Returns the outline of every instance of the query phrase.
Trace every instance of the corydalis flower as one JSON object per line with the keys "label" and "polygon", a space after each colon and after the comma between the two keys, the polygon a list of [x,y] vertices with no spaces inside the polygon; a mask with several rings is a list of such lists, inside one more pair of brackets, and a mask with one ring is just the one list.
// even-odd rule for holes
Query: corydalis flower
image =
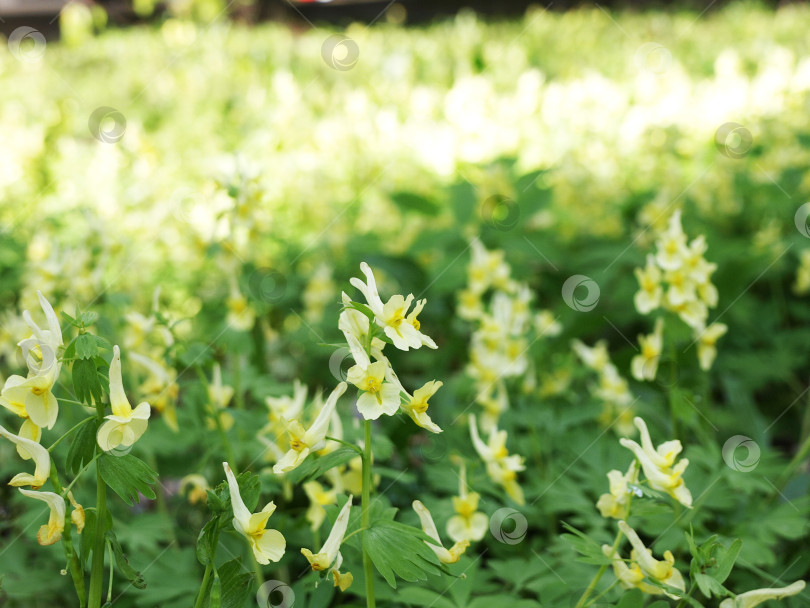
{"label": "corydalis flower", "polygon": [[667,441],[655,448],[652,443],[646,424],[640,417],[634,417],[634,424],[640,431],[641,445],[632,440],[624,438],[620,439],[620,444],[633,452],[638,460],[644,473],[652,488],[665,492],[690,509],[692,505],[692,495],[684,483],[682,476],[689,463],[688,459],[682,459],[675,464],[676,457],[682,450],[681,442],[677,440]]}
{"label": "corydalis flower", "polygon": [[749,591],[738,595],[734,598],[727,598],[720,603],[719,608],[753,608],[764,602],[772,599],[776,600],[791,596],[797,595],[803,591],[805,587],[805,581],[799,580],[786,587],[780,588],[766,588]]}
{"label": "corydalis flower", "polygon": [[663,319],[659,317],[656,321],[653,333],[648,335],[639,335],[638,339],[640,348],[640,353],[632,358],[631,365],[632,374],[634,378],[640,381],[647,380],[651,381],[655,379],[663,346]]}
{"label": "corydalis flower", "polygon": [[622,474],[619,470],[612,470],[607,474],[609,481],[609,492],[600,496],[596,505],[600,512],[602,517],[620,519],[625,519],[628,514],[629,499],[631,495],[631,486],[637,483],[638,469],[637,462],[635,459],[631,464],[626,474]]}
{"label": "corydalis flower", "polygon": [[223,466],[226,474],[234,517],[232,522],[235,530],[247,539],[258,563],[265,565],[271,561],[278,562],[284,554],[286,547],[286,541],[284,537],[278,530],[266,529],[267,521],[276,509],[274,502],[269,502],[260,512],[251,514],[244,503],[240,493],[238,483],[228,463],[223,461]]}
{"label": "corydalis flower", "polygon": [[353,578],[351,572],[340,573],[339,569],[343,560],[340,549],[348,526],[353,497],[350,495],[337,517],[328,538],[319,552],[314,554],[308,548],[302,548],[301,552],[306,558],[315,572],[330,570],[334,579],[334,585],[344,591],[352,584]]}
{"label": "corydalis flower", "polygon": [[20,473],[14,476],[8,484],[16,487],[23,486],[30,486],[34,489],[37,489],[44,485],[50,474],[51,466],[51,462],[49,454],[47,450],[37,442],[13,434],[6,430],[4,427],[0,426],[0,436],[4,437],[16,444],[18,450],[28,456],[28,459],[33,459],[35,464],[35,471],[33,475],[28,473]]}
{"label": "corydalis flower", "polygon": [[432,543],[424,542],[431,548],[442,563],[449,564],[457,562],[466,549],[469,545],[469,541],[464,539],[455,543],[449,550],[444,547],[438,534],[437,528],[429,511],[420,501],[416,500],[411,504],[419,517],[423,532],[436,542]]}
{"label": "corydalis flower", "polygon": [[273,467],[274,473],[281,474],[291,471],[300,465],[311,452],[321,449],[324,445],[330,421],[338,399],[345,391],[348,385],[342,381],[333,391],[309,428],[305,429],[297,419],[288,422],[286,431],[289,437],[289,449]]}
{"label": "corydalis flower", "polygon": [[[649,549],[643,543],[635,531],[623,521],[618,521],[618,527],[627,536],[633,548],[631,557],[639,566],[644,575],[681,591],[685,591],[685,585],[683,577],[679,571],[674,568],[674,555],[669,551],[664,551],[664,561],[656,560]],[[677,596],[667,593],[667,596],[677,600]],[[652,593],[650,590],[645,592]],[[658,593],[662,592],[657,589]]]}
{"label": "corydalis flower", "polygon": [[478,541],[483,538],[489,526],[489,520],[484,513],[477,511],[480,495],[476,492],[467,492],[466,467],[462,461],[459,479],[459,495],[452,498],[453,506],[456,514],[447,521],[446,531],[452,540],[458,542],[466,540],[471,541]]}
{"label": "corydalis flower", "polygon": [[58,403],[52,391],[62,367],[58,359],[58,351],[63,344],[59,320],[49,303],[38,290],[37,295],[47,321],[47,329],[40,328],[33,320],[28,310],[24,311],[23,318],[34,334],[33,337],[18,342],[29,369],[28,378],[16,375],[9,376],[0,394],[0,405],[9,409],[19,416],[30,419],[32,423],[38,427],[52,428],[58,416]]}
{"label": "corydalis flower", "polygon": [[134,444],[145,432],[151,412],[150,404],[142,402],[133,411],[126,396],[123,386],[120,353],[120,348],[116,345],[113,350],[113,357],[109,372],[111,415],[105,416],[106,420],[98,430],[97,439],[99,445],[106,453],[121,446],[128,447]]}
{"label": "corydalis flower", "polygon": [[366,352],[352,335],[346,333],[346,338],[356,364],[347,371],[347,380],[362,392],[357,399],[357,411],[367,420],[375,420],[384,414],[390,416],[396,414],[400,405],[400,389],[398,385],[387,380],[391,377],[389,361],[383,358],[372,363]]}
{"label": "corydalis flower", "polygon": [[411,294],[406,297],[399,295],[394,295],[384,304],[380,298],[373,272],[367,263],[363,262],[360,269],[366,277],[366,283],[357,278],[352,278],[350,282],[363,293],[369,307],[374,314],[376,323],[383,329],[385,334],[389,337],[396,348],[407,351],[410,347],[417,349],[423,345],[436,349],[436,345],[431,338],[420,332],[420,325],[417,317],[427,300],[417,301],[412,312],[407,313],[415,297]]}
{"label": "corydalis flower", "polygon": [[488,474],[493,481],[503,487],[507,494],[517,503],[522,505],[525,501],[522,489],[517,482],[517,472],[524,470],[523,458],[519,455],[510,455],[506,447],[507,432],[495,428],[490,431],[488,442],[484,443],[481,439],[478,430],[477,421],[474,415],[470,415],[469,420],[470,432],[473,445],[486,466]]}

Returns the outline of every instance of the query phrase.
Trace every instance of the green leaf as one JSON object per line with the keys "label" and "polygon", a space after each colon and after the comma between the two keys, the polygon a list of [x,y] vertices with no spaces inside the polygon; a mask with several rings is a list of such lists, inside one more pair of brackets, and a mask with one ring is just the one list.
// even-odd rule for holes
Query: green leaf
{"label": "green leaf", "polygon": [[250,594],[254,574],[246,570],[241,561],[240,557],[224,563],[218,570],[221,583],[222,598],[221,603],[221,608],[242,608]]}
{"label": "green leaf", "polygon": [[[85,525],[81,535],[81,559],[83,564],[86,562],[94,546],[95,535],[96,531],[97,513],[95,507],[89,507],[85,509]],[[105,512],[107,521],[104,532],[113,528],[112,517],[109,510]]]}
{"label": "green leaf", "polygon": [[399,192],[391,195],[392,200],[402,211],[409,212],[416,212],[424,215],[435,216],[440,213],[441,208],[432,201],[421,195],[411,192]]}
{"label": "green leaf", "polygon": [[457,608],[456,604],[447,597],[433,590],[423,587],[406,587],[397,592],[397,600],[401,602],[418,606],[432,606],[436,608]]}
{"label": "green leaf", "polygon": [[93,416],[89,421],[84,423],[75,434],[70,445],[66,459],[66,468],[75,475],[87,463],[91,461],[94,455],[96,442],[96,434],[98,426],[98,420]]}
{"label": "green leaf", "polygon": [[92,334],[85,333],[77,336],[73,342],[75,346],[75,356],[79,359],[92,359],[98,355],[98,344],[95,338]]}
{"label": "green leaf", "polygon": [[432,540],[420,530],[394,521],[377,520],[362,535],[362,544],[378,571],[385,579],[391,587],[396,588],[396,577],[411,582],[426,580],[429,574],[439,574],[442,570],[435,554],[425,541]]}
{"label": "green leaf", "polygon": [[196,547],[196,555],[198,560],[203,566],[207,566],[213,559],[215,551],[215,538],[217,529],[219,525],[219,516],[215,516],[205,524],[198,536]]}
{"label": "green leaf", "polygon": [[72,376],[75,392],[79,400],[88,404],[101,402],[103,392],[95,361],[91,359],[78,359],[73,362],[72,367]]}
{"label": "green leaf", "polygon": [[109,529],[104,536],[110,543],[118,571],[130,581],[132,585],[139,589],[145,589],[146,583],[142,574],[131,566],[118,541],[113,531]]}
{"label": "green leaf", "polygon": [[613,561],[602,553],[601,545],[582,532],[563,521],[562,526],[573,534],[562,534],[561,538],[567,542],[574,550],[583,556],[576,561],[589,564],[600,565],[610,565]]}
{"label": "green leaf", "polygon": [[302,465],[287,474],[286,479],[292,484],[297,485],[316,478],[324,474],[329,470],[337,466],[343,465],[357,456],[357,452],[351,448],[345,447],[341,447],[325,456],[315,458],[311,457],[307,458]]}
{"label": "green leaf", "polygon": [[97,464],[102,478],[108,486],[128,504],[132,506],[139,501],[139,493],[150,499],[154,499],[156,495],[150,486],[156,482],[159,476],[147,464],[130,454],[115,456],[108,454],[103,454],[99,459]]}
{"label": "green leaf", "polygon": [[718,559],[716,570],[711,575],[718,583],[722,583],[728,578],[742,547],[742,540],[738,538],[734,540],[723,556]]}

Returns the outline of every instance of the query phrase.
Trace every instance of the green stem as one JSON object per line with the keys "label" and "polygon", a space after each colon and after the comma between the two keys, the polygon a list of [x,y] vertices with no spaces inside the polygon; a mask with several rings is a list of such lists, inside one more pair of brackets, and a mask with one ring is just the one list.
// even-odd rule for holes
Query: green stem
{"label": "green stem", "polygon": [[[83,568],[73,546],[71,536],[71,523],[70,519],[66,519],[62,537],[62,543],[67,563],[78,599],[80,608],[86,608],[84,573]],[[55,464],[51,463],[50,479],[56,493],[65,496],[70,489],[64,490],[59,480]]]}
{"label": "green stem", "polygon": [[810,436],[807,436],[794,457],[781,474],[776,485],[781,491],[787,483],[794,472],[809,455],[810,457]]}
{"label": "green stem", "polygon": [[[362,475],[361,528],[368,529],[370,525],[370,494],[372,481],[371,438],[371,421],[365,419],[364,424],[364,449],[362,457]],[[361,543],[363,546],[363,565],[365,578],[366,596],[366,604],[367,608],[376,608],[374,591],[373,568],[371,559],[365,548],[365,543]]]}
{"label": "green stem", "polygon": [[[100,468],[97,463],[96,470],[97,495],[96,500],[96,525],[89,587],[88,608],[100,608],[101,604],[104,571],[105,538],[107,519],[106,496],[106,484],[102,478]],[[99,424],[103,423],[104,413],[104,405],[98,402],[96,405]],[[99,451],[101,447],[97,445],[95,450]]]}
{"label": "green stem", "polygon": [[[575,608],[584,608],[584,607],[588,598],[593,591],[608,567],[608,565],[602,565],[583,593],[576,605]],[[624,534],[619,530],[612,547],[612,553],[614,555]]]}
{"label": "green stem", "polygon": [[356,445],[346,441],[329,436],[326,436],[325,439],[339,443],[344,445],[350,448],[355,451],[362,456],[363,450]]}
{"label": "green stem", "polygon": [[194,605],[194,608],[202,608],[205,602],[206,592],[213,572],[215,556],[218,545],[218,540],[220,532],[220,524],[218,521],[212,544],[212,554],[209,562],[206,567],[201,587]]}
{"label": "green stem", "polygon": [[84,419],[75,425],[56,440],[51,446],[46,449],[50,452],[64,439],[80,427],[94,418],[91,416]]}

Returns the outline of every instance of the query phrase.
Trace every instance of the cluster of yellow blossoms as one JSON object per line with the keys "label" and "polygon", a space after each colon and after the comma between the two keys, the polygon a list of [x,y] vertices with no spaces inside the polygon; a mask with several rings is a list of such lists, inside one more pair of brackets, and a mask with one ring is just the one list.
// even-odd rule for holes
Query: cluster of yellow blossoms
{"label": "cluster of yellow blossoms", "polygon": [[[603,517],[617,519],[619,532],[613,546],[603,544],[602,553],[610,559],[616,579],[624,589],[636,588],[649,595],[665,595],[675,600],[682,596],[663,590],[661,584],[681,592],[685,592],[685,581],[680,571],[675,568],[675,559],[671,551],[664,551],[663,560],[656,559],[633,528],[626,523],[629,516],[633,496],[642,496],[639,480],[639,469],[643,472],[649,487],[667,494],[687,508],[692,508],[692,496],[682,477],[689,463],[687,459],[676,460],[683,448],[679,440],[666,441],[655,448],[652,442],[646,423],[639,416],[633,420],[640,433],[641,444],[625,438],[619,440],[622,446],[631,450],[636,458],[625,473],[615,469],[608,472],[609,492],[600,496],[596,505]],[[798,581],[783,589],[762,589],[751,591],[723,600],[719,608],[751,608],[765,601],[795,595],[804,589],[805,581]],[[627,538],[632,548],[629,560],[622,557],[618,549],[623,535]]]}
{"label": "cluster of yellow blossoms", "polygon": [[[533,373],[528,355],[532,329],[538,337],[558,335],[562,329],[549,311],[541,311],[533,315],[530,306],[532,295],[528,285],[512,280],[510,265],[505,261],[503,250],[488,251],[477,238],[471,241],[471,260],[468,266],[468,286],[459,295],[458,315],[463,319],[475,322],[477,326],[471,337],[470,358],[466,371],[475,383],[476,402],[483,407],[482,428],[489,430],[497,426],[498,418],[509,406],[505,380]],[[484,298],[491,291],[488,307],[484,302]]]}
{"label": "cluster of yellow blossoms", "polygon": [[[45,502],[50,508],[49,523],[41,527],[37,537],[40,544],[53,544],[60,540],[65,527],[65,495],[73,507],[71,519],[80,533],[84,525],[84,510],[74,499],[72,493],[37,492],[48,480],[51,474],[51,459],[48,450],[40,444],[43,428],[52,429],[59,414],[58,402],[52,391],[58,381],[62,365],[60,359],[64,345],[60,323],[53,308],[41,292],[36,292],[47,323],[47,330],[36,324],[28,310],[22,315],[33,335],[18,342],[29,371],[27,377],[12,375],[5,382],[0,394],[0,405],[24,420],[17,435],[0,426],[0,435],[15,444],[19,455],[24,460],[34,460],[34,473],[17,473],[8,484],[19,488],[25,496]],[[120,349],[115,345],[109,371],[109,393],[112,412],[97,431],[97,444],[106,452],[132,446],[145,432],[150,414],[150,405],[145,402],[132,409],[124,391],[121,372]],[[32,490],[24,490],[22,486],[29,486]]]}
{"label": "cluster of yellow blossoms", "polygon": [[[674,313],[693,330],[698,352],[699,366],[704,370],[709,370],[716,356],[716,341],[727,332],[727,325],[720,323],[707,324],[709,309],[717,306],[718,292],[710,279],[717,266],[704,258],[707,247],[706,238],[702,235],[688,242],[681,223],[681,212],[677,209],[670,218],[666,230],[662,231],[656,242],[656,253],[648,255],[646,267],[634,270],[640,287],[634,298],[636,309],[645,316],[660,307]],[[640,380],[654,380],[662,345],[662,326],[657,323],[654,333],[640,340],[641,354],[633,361],[633,375]]]}
{"label": "cluster of yellow blossoms", "polygon": [[634,398],[629,389],[627,381],[619,373],[615,365],[611,362],[605,341],[599,341],[591,348],[580,341],[576,340],[572,344],[572,348],[584,365],[598,374],[598,384],[590,386],[590,393],[603,403],[603,411],[599,421],[604,425],[609,426],[615,424],[615,428],[620,435],[631,435],[634,431],[632,423]]}

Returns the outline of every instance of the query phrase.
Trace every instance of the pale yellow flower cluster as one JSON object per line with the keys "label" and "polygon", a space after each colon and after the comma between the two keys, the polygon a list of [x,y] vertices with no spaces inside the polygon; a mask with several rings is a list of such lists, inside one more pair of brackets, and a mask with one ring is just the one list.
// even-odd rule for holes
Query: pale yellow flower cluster
{"label": "pale yellow flower cluster", "polygon": [[[718,292],[711,279],[717,265],[706,261],[704,255],[707,249],[706,238],[702,235],[688,242],[682,227],[680,210],[676,210],[670,217],[666,230],[660,233],[656,242],[656,253],[647,257],[646,267],[634,270],[640,287],[634,298],[636,309],[642,314],[646,315],[657,309],[662,308],[678,315],[693,331],[697,343],[699,364],[704,371],[710,369],[716,355],[715,343],[727,330],[727,326],[721,323],[713,323],[707,326],[709,309],[717,306]],[[660,331],[653,341],[645,341],[648,353],[634,365],[634,376],[641,380],[654,378],[661,347]]]}
{"label": "pale yellow flower cluster", "polygon": [[631,435],[634,431],[632,423],[634,398],[629,389],[628,383],[619,373],[615,365],[611,362],[606,341],[599,341],[592,348],[578,340],[572,341],[572,347],[575,353],[586,367],[598,374],[598,384],[589,386],[592,395],[603,403],[603,410],[600,420],[603,425],[608,426],[615,425],[616,431],[621,435]]}
{"label": "pale yellow flower cluster", "polygon": [[[468,266],[468,286],[459,295],[457,313],[461,318],[477,323],[470,344],[470,359],[465,372],[475,382],[476,403],[483,407],[482,424],[484,429],[496,428],[500,415],[510,406],[505,383],[506,379],[534,374],[528,354],[532,332],[539,336],[552,336],[560,333],[561,327],[549,311],[541,311],[533,316],[530,304],[532,295],[528,285],[514,281],[511,277],[511,268],[504,259],[504,252],[500,250],[487,250],[478,238],[471,240],[471,260]],[[485,299],[491,291],[489,302],[485,305]]]}
{"label": "pale yellow flower cluster", "polygon": [[517,454],[510,455],[506,445],[508,431],[500,430],[496,427],[489,430],[488,442],[484,443],[479,434],[478,425],[475,415],[471,414],[469,418],[469,427],[473,446],[486,467],[487,472],[491,480],[502,487],[509,497],[520,505],[526,504],[523,491],[517,480],[517,473],[525,469],[524,458]]}

